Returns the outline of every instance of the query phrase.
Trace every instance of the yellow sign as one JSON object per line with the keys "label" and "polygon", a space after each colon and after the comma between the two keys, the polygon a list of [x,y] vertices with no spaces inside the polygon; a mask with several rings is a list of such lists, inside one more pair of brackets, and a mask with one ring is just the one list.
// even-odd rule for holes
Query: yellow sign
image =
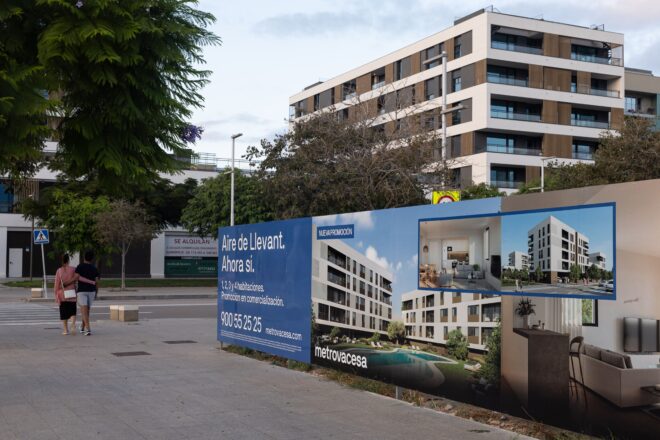
{"label": "yellow sign", "polygon": [[450,190],[446,191],[433,191],[432,198],[432,204],[448,203],[453,202],[460,201],[460,191],[456,190]]}

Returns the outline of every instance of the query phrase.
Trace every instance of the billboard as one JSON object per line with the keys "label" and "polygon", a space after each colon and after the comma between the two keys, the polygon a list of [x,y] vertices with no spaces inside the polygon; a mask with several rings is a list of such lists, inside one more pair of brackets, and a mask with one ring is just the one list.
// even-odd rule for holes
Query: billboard
{"label": "billboard", "polygon": [[[269,291],[305,305],[295,315],[275,309],[269,320],[297,321],[300,332],[308,331],[308,361],[432,394],[595,435],[617,435],[642,439],[660,428],[651,403],[660,403],[654,384],[660,384],[659,346],[656,352],[624,350],[624,320],[631,317],[647,324],[660,322],[660,296],[657,291],[660,262],[660,231],[653,220],[660,216],[660,205],[647,202],[660,199],[660,180],[527,195],[325,216],[281,222],[269,234],[290,225],[300,234],[295,258],[267,250],[260,252],[276,257],[267,264],[259,264],[259,283],[282,279],[291,284],[273,284]],[[237,274],[220,271],[219,310],[252,315],[246,304],[225,295],[227,282],[246,282],[253,274]],[[239,237],[254,233],[264,235],[269,223],[221,229],[220,237]],[[219,339],[282,355],[271,343],[282,342],[277,338],[260,345],[229,337],[219,323]],[[220,259],[237,257],[220,240]],[[647,351],[655,339],[648,337]],[[251,258],[261,258],[258,251]]]}

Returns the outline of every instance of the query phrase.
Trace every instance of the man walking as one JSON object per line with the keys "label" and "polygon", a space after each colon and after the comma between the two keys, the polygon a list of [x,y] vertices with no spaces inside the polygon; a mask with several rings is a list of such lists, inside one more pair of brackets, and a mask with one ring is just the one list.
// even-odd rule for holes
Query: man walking
{"label": "man walking", "polygon": [[[80,307],[83,323],[81,329],[82,335],[91,336],[91,330],[89,317],[91,307],[96,295],[100,275],[97,268],[92,264],[94,257],[93,251],[89,250],[84,253],[84,262],[77,266],[75,273],[79,275],[78,284],[78,303]],[[93,280],[93,283],[88,282]]]}

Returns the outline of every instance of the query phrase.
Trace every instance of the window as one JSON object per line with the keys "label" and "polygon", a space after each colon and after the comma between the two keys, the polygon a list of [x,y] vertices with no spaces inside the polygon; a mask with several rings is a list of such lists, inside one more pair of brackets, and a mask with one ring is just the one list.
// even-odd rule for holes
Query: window
{"label": "window", "polygon": [[470,336],[474,337],[478,336],[478,327],[468,327],[468,336]]}
{"label": "window", "polygon": [[394,81],[399,80],[405,78],[411,74],[410,61],[411,63],[411,57],[407,57],[394,63]]}
{"label": "window", "polygon": [[441,90],[440,81],[440,76],[425,80],[425,99],[430,100],[438,97],[442,94]]}
{"label": "window", "polygon": [[598,326],[598,300],[586,299],[582,299],[582,326]]}
{"label": "window", "polygon": [[460,36],[454,38],[454,59],[460,58],[462,54],[461,49],[461,38]]}
{"label": "window", "polygon": [[598,147],[598,142],[579,140],[574,138],[572,145],[572,156],[574,159],[589,160],[594,160],[594,154]]}
{"label": "window", "polygon": [[476,305],[470,305],[472,306],[468,306],[468,315],[478,315],[478,306]]}
{"label": "window", "polygon": [[342,87],[342,100],[344,100],[352,98],[356,96],[356,80],[352,80],[345,82]]}
{"label": "window", "polygon": [[630,97],[626,96],[625,99],[625,111],[628,112],[637,112],[640,110],[641,106],[640,99],[635,97]]}
{"label": "window", "polygon": [[421,71],[427,70],[440,65],[442,61],[441,53],[444,49],[444,43],[440,43],[424,50],[421,53],[420,62],[421,60]]}
{"label": "window", "polygon": [[456,307],[452,307],[452,318],[456,318],[457,316],[457,309]]}
{"label": "window", "polygon": [[13,195],[10,191],[8,186],[0,182],[0,213],[12,213],[13,211],[14,200]]}
{"label": "window", "polygon": [[452,89],[453,93],[454,92],[460,91],[462,86],[461,85],[462,81],[460,76],[458,76],[453,78]]}

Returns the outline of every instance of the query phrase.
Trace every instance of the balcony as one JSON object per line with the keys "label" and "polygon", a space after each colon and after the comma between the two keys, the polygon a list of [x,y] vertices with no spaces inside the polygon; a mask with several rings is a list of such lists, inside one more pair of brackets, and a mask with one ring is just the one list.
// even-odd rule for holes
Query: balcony
{"label": "balcony", "polygon": [[539,47],[536,47],[507,42],[497,41],[493,40],[490,46],[494,49],[506,50],[539,55],[543,55],[543,49]]}
{"label": "balcony", "polygon": [[620,94],[618,90],[600,89],[591,88],[590,90],[590,94],[592,95],[619,98]]}
{"label": "balcony", "polygon": [[496,153],[515,154],[522,155],[541,156],[543,151],[539,148],[519,148],[498,144],[487,144],[485,149],[476,149],[475,152],[491,152]]}
{"label": "balcony", "polygon": [[610,127],[609,123],[607,122],[596,121],[571,118],[571,125],[576,126],[593,128],[604,129],[609,129]]}
{"label": "balcony", "polygon": [[491,110],[491,118],[517,120],[533,122],[541,122],[541,114],[534,114],[513,112],[493,110]]}
{"label": "balcony", "polygon": [[602,64],[612,65],[617,66],[623,66],[621,58],[608,57],[586,54],[581,54],[573,52],[572,51],[571,56],[572,60]]}
{"label": "balcony", "polygon": [[502,84],[523,87],[528,87],[528,79],[517,79],[513,77],[505,76],[497,75],[499,74],[488,73],[487,78],[487,82],[492,83]]}
{"label": "balcony", "polygon": [[585,160],[594,160],[593,153],[589,153],[573,152],[572,154],[572,158],[574,159]]}
{"label": "balcony", "polygon": [[372,84],[372,90],[375,90],[381,87],[385,86],[385,80],[383,80]]}
{"label": "balcony", "polygon": [[514,181],[506,180],[491,180],[490,185],[499,188],[507,188],[514,189],[518,188],[523,185],[526,181],[520,181],[512,180]]}

